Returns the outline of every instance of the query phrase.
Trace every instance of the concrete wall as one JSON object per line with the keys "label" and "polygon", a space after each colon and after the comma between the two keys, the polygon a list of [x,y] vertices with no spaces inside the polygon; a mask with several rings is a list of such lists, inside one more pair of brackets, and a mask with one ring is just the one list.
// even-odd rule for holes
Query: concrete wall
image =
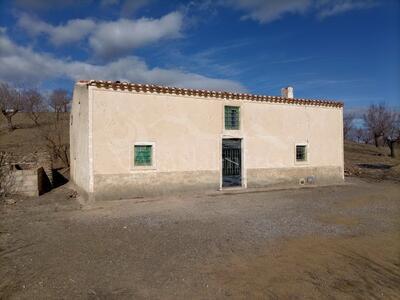
{"label": "concrete wall", "polygon": [[45,174],[46,177],[47,175],[48,182],[47,182],[43,184],[47,185],[45,189],[50,190],[54,182],[53,181],[53,164],[51,154],[47,151],[41,151],[37,153],[37,161],[36,163],[38,167],[42,167]]}
{"label": "concrete wall", "polygon": [[[300,179],[309,176],[314,176],[317,182],[335,182],[343,180],[343,159],[342,108],[259,102],[244,100],[227,100],[221,99],[108,90],[89,86],[88,92],[80,86],[75,88],[72,114],[74,119],[71,128],[71,177],[82,189],[98,198],[124,198],[203,189],[217,189],[221,187],[221,141],[223,137],[235,137],[242,138],[243,156],[243,183],[245,187],[262,186],[283,182],[296,182]],[[153,143],[155,168],[142,169],[133,167],[133,144],[143,142]],[[241,129],[237,131],[224,131],[224,105],[237,105],[241,107]],[[307,144],[309,154],[307,163],[295,163],[295,147],[296,143]]]}
{"label": "concrete wall", "polygon": [[90,164],[91,156],[89,155],[90,151],[90,132],[89,123],[90,112],[89,107],[90,97],[89,92],[85,84],[77,83],[74,88],[72,105],[70,117],[70,170],[71,180],[83,191],[87,193],[91,192],[90,181],[92,177],[92,173],[90,170]]}
{"label": "concrete wall", "polygon": [[10,179],[13,183],[13,188],[12,193],[18,194],[31,197],[40,195],[44,193],[48,188],[49,180],[43,168],[33,168],[35,169],[21,170],[13,170],[10,174]]}

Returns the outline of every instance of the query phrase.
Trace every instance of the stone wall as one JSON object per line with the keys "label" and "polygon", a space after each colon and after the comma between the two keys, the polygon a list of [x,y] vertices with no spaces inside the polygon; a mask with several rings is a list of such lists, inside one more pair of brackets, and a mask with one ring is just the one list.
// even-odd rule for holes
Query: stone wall
{"label": "stone wall", "polygon": [[96,175],[94,180],[95,192],[91,195],[94,200],[114,200],[132,198],[158,196],[164,196],[172,194],[183,194],[201,191],[214,191],[219,189],[220,181],[220,175],[218,171],[198,171],[192,172],[189,171],[185,172],[165,172],[159,173],[153,172],[128,174],[100,175]]}
{"label": "stone wall", "polygon": [[48,190],[49,180],[43,168],[41,166],[40,168],[28,169],[22,169],[18,170],[18,169],[13,170],[10,174],[11,178],[14,184],[13,183],[12,193],[33,197],[34,196],[38,196],[42,194]]}
{"label": "stone wall", "polygon": [[[147,197],[158,196],[201,193],[220,190],[220,173],[217,171],[173,172],[165,172],[159,173],[150,171],[146,173],[116,174],[110,175],[95,175],[94,182],[95,192],[90,194],[80,191],[81,194],[88,200],[112,200]],[[338,184],[344,183],[342,177],[343,171],[341,167],[306,167],[302,166],[295,168],[250,169],[248,169],[244,175],[247,179],[247,188],[254,188],[285,187],[304,185],[315,185]]]}
{"label": "stone wall", "polygon": [[22,156],[14,155],[11,153],[8,154],[7,164],[2,167],[9,168],[4,179],[6,181],[4,185],[6,190],[6,194],[18,194],[28,196],[38,196],[50,190],[53,186],[52,161],[50,154],[46,151],[37,151],[28,155]]}

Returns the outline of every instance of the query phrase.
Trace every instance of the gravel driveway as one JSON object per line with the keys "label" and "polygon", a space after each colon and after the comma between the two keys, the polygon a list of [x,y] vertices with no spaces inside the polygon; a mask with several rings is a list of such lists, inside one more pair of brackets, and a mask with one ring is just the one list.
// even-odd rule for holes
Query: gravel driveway
{"label": "gravel driveway", "polygon": [[229,194],[201,195],[102,202],[83,209],[72,195],[67,184],[39,198],[20,201],[16,204],[4,206],[1,211],[0,299],[149,299],[294,298],[370,298],[395,299],[400,297],[400,230],[400,185],[389,181],[369,182],[352,179],[348,185],[292,190]]}

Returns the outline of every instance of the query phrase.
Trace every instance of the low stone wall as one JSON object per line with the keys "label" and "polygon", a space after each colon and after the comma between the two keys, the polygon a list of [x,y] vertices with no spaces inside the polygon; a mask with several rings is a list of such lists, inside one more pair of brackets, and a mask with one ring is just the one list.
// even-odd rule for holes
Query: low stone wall
{"label": "low stone wall", "polygon": [[41,166],[40,168],[28,169],[20,169],[22,170],[15,169],[10,173],[11,179],[13,182],[12,193],[31,197],[40,195],[49,190],[50,186],[50,182],[43,168]]}
{"label": "low stone wall", "polygon": [[282,185],[288,185],[327,184],[334,184],[343,182],[343,169],[340,167],[314,167],[300,166],[302,167],[288,168],[258,169],[251,169],[247,170],[247,187],[250,188],[264,187]]}
{"label": "low stone wall", "polygon": [[[220,186],[220,175],[219,171],[168,172],[161,173],[149,171],[150,172],[114,175],[95,175],[94,180],[94,194],[83,193],[84,197],[90,200],[102,200],[125,199],[141,197],[186,194],[198,192],[218,191]],[[247,188],[253,188],[283,186],[288,186],[328,184],[338,184],[343,183],[343,169],[340,167],[314,167],[300,166],[293,168],[265,169],[248,169],[246,173],[247,177]]]}
{"label": "low stone wall", "polygon": [[53,179],[52,160],[50,154],[46,151],[36,151],[26,155],[22,155],[9,152],[2,152],[3,161],[2,162],[1,171],[2,181],[0,187],[0,193],[3,193],[7,195],[14,194],[18,194],[28,196],[38,196],[50,190],[53,185]]}
{"label": "low stone wall", "polygon": [[95,175],[94,180],[94,187],[95,193],[89,197],[92,199],[100,200],[127,199],[137,197],[146,197],[188,193],[195,191],[219,190],[219,171],[213,171],[179,172],[154,172],[150,171],[148,172],[127,174],[115,175]]}

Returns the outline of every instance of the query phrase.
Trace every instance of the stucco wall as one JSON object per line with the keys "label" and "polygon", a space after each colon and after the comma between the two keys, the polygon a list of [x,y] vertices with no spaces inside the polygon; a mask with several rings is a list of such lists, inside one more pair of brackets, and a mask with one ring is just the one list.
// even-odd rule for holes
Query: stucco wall
{"label": "stucco wall", "polygon": [[93,95],[94,100],[93,111],[93,166],[94,174],[123,174],[134,172],[131,168],[132,153],[134,142],[155,142],[155,153],[156,171],[161,172],[193,171],[200,170],[219,170],[219,148],[222,124],[221,115],[221,106],[214,100],[199,100],[187,97],[170,97],[159,95],[146,95],[122,92],[118,91],[94,90]]}
{"label": "stucco wall", "polygon": [[[169,173],[174,178],[182,178],[181,189],[193,185],[193,171],[202,171],[210,176],[201,180],[203,186],[217,189],[220,185],[220,176],[214,176],[221,173],[221,138],[226,137],[242,137],[244,178],[244,186],[248,182],[251,186],[271,182],[260,177],[264,170],[280,170],[289,174],[313,175],[317,168],[326,170],[320,174],[321,179],[343,179],[343,169],[342,108],[296,105],[237,100],[228,100],[159,94],[129,92],[100,89],[90,86],[89,90],[93,97],[92,116],[93,182],[93,191],[99,194],[115,193],[122,189],[130,189],[133,197],[136,191],[143,191],[143,186],[151,183],[159,187],[157,191],[168,190],[170,186],[179,187],[179,182],[171,180],[165,173]],[[133,146],[135,142],[153,142],[155,149],[155,168],[151,170],[137,170],[132,168]],[[241,109],[241,129],[237,131],[225,131],[223,121],[224,105],[239,105]],[[308,162],[300,164],[295,163],[295,143],[304,143],[308,145]],[[293,173],[292,168],[301,170]]]}
{"label": "stucco wall", "polygon": [[70,166],[70,170],[71,180],[79,187],[86,192],[90,192],[90,182],[91,174],[89,166],[90,161],[89,148],[89,96],[88,89],[85,84],[81,84],[77,83],[74,88],[72,105],[70,117],[70,157],[71,161]]}
{"label": "stucco wall", "polygon": [[[338,108],[319,107],[291,105],[256,103],[244,104],[243,111],[244,122],[243,129],[243,134],[246,138],[247,168],[251,169],[264,168],[273,168],[331,166],[342,166],[343,162],[342,131],[342,110]],[[308,163],[299,163],[295,162],[295,144],[308,144]]]}

